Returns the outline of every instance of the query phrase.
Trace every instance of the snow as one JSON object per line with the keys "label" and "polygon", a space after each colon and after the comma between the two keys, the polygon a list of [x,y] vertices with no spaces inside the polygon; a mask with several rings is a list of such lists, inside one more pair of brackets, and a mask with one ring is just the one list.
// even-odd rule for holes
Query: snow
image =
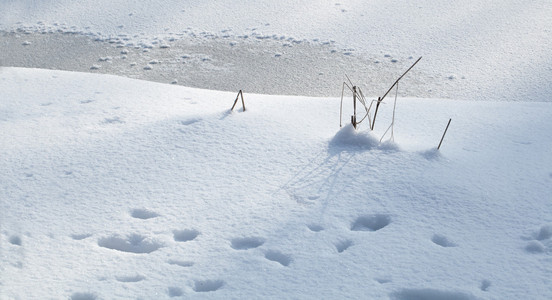
{"label": "snow", "polygon": [[[552,7],[545,1],[460,2],[336,1],[297,2],[171,1],[78,1],[0,1],[0,292],[0,299],[154,299],[205,298],[346,299],[552,299],[552,137],[549,53]],[[384,134],[391,122],[394,105],[390,97],[380,106],[373,132],[363,122],[356,130],[345,121],[340,129],[340,93],[346,68],[365,64],[348,75],[374,100],[419,56],[425,57],[400,83],[392,138]],[[239,89],[243,89],[246,109],[231,107]],[[343,121],[353,114],[350,93],[345,95]],[[440,149],[436,149],[449,118],[453,120]]]}
{"label": "snow", "polygon": [[[349,125],[339,128],[339,98],[318,98],[245,94],[247,111],[228,112],[236,94],[145,82],[113,76],[33,69],[2,68],[0,79],[4,100],[1,107],[2,157],[2,295],[7,298],[53,297],[79,299],[200,297],[231,298],[263,297],[288,298],[360,298],[427,299],[548,298],[552,293],[550,281],[552,242],[550,237],[551,207],[550,123],[546,121],[552,110],[550,103],[476,102],[398,98],[394,149],[377,145],[392,108],[384,104],[373,132],[361,127],[356,131]],[[440,151],[435,150],[448,116],[454,119]]]}

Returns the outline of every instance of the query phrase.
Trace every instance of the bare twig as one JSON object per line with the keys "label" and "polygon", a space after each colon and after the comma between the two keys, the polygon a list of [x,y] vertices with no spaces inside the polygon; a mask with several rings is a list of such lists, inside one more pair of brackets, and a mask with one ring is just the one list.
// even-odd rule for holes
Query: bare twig
{"label": "bare twig", "polygon": [[241,100],[243,108],[243,111],[247,111],[246,110],[244,102],[244,99],[242,90],[239,90],[239,91],[235,100],[231,109],[232,112],[234,108],[237,103],[238,100],[241,95]]}
{"label": "bare twig", "polygon": [[374,129],[376,117],[378,111],[379,105],[385,98],[387,95],[398,83],[416,64],[420,61],[422,57],[420,57],[416,62],[401,75],[393,84],[389,89],[383,96],[378,98],[378,102],[376,105],[376,109],[375,109],[373,121],[371,127],[372,131]]}
{"label": "bare twig", "polygon": [[437,149],[440,149],[440,147],[445,136],[451,122],[451,119],[449,119],[448,123],[441,139],[441,140]]}

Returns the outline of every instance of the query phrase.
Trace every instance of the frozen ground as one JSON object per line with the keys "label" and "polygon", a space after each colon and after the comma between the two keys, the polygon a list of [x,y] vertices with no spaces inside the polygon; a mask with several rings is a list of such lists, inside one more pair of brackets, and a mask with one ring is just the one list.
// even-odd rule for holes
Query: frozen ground
{"label": "frozen ground", "polygon": [[[552,125],[550,44],[552,8],[547,1],[418,1],[406,4],[400,1],[240,1],[147,1],[54,1],[0,1],[0,268],[0,299],[132,299],[227,298],[386,299],[552,299]],[[400,84],[393,143],[387,135],[379,142],[392,120],[393,96],[381,107],[373,133],[363,124],[356,132],[349,125],[339,128],[339,98],[345,72],[372,98],[380,95],[419,56],[425,57]],[[246,111],[228,112],[238,89],[245,89]],[[449,117],[453,120],[440,151],[435,150]],[[346,97],[344,120],[351,116],[351,94]]]}

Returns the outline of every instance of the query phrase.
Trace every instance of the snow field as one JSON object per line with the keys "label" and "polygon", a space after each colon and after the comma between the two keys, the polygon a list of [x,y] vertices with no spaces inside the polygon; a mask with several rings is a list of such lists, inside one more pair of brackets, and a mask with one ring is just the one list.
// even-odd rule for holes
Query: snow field
{"label": "snow field", "polygon": [[[247,111],[228,111],[237,94],[151,83],[112,76],[32,69],[1,68],[0,85],[5,100],[0,105],[2,209],[0,296],[9,298],[44,297],[81,299],[144,298],[296,298],[480,299],[521,298],[547,299],[552,293],[549,276],[552,248],[550,186],[552,180],[550,123],[546,121],[552,109],[549,103],[462,102],[432,99],[398,98],[394,143],[377,143],[390,121],[392,102],[381,106],[374,133],[339,126],[339,99],[244,94]],[[441,150],[434,150],[449,118],[453,118]],[[352,112],[346,104],[344,119]]]}

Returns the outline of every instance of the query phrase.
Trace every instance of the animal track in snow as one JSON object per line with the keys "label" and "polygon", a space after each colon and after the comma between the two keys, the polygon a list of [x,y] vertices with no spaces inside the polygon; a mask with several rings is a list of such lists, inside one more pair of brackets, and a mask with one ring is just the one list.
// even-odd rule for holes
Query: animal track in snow
{"label": "animal track in snow", "polygon": [[322,226],[314,224],[310,224],[306,226],[312,231],[315,232],[319,232],[323,230],[324,228]]}
{"label": "animal track in snow", "polygon": [[193,240],[200,234],[199,231],[195,230],[191,230],[185,229],[187,230],[174,230],[173,233],[174,240],[178,242],[185,242]]}
{"label": "animal track in snow", "polygon": [[526,251],[530,253],[543,253],[547,251],[547,246],[546,248],[544,240],[545,241],[552,238],[552,225],[545,225],[540,228],[538,232],[534,233],[530,239],[534,239],[530,241],[529,241],[525,248]]}
{"label": "animal track in snow", "polygon": [[145,278],[144,276],[140,275],[136,275],[132,276],[117,276],[115,277],[117,281],[122,282],[130,283],[134,282],[138,282],[144,280]]}
{"label": "animal track in snow", "polygon": [[544,225],[546,226],[542,226],[539,231],[536,235],[535,239],[541,241],[552,238],[552,225]]}
{"label": "animal track in snow", "polygon": [[197,118],[190,118],[192,119],[183,120],[179,122],[182,125],[187,126],[195,123],[201,121],[201,119]]}
{"label": "animal track in snow", "polygon": [[181,267],[190,267],[194,265],[194,262],[188,261],[183,261],[171,259],[170,259],[166,262],[169,264],[173,265],[177,265]]}
{"label": "animal track in snow", "polygon": [[425,299],[442,300],[440,299],[453,300],[473,300],[477,299],[472,295],[461,292],[454,292],[437,290],[435,289],[426,288],[424,289],[403,289],[400,291],[391,294],[390,298],[394,300],[406,300]]}
{"label": "animal track in snow", "polygon": [[124,252],[135,253],[139,254],[150,253],[157,250],[163,246],[162,244],[147,237],[137,234],[132,234],[124,237],[117,235],[113,235],[109,237],[101,238],[98,242],[99,247],[103,247]]}
{"label": "animal track in snow", "polygon": [[534,240],[535,241],[530,241],[525,248],[526,251],[530,253],[541,253],[545,252],[545,247],[540,241]]}
{"label": "animal track in snow", "polygon": [[119,118],[121,117],[116,116],[112,118],[105,118],[103,122],[105,124],[121,124],[125,123],[124,121]]}
{"label": "animal track in snow", "polygon": [[234,238],[231,242],[231,247],[236,250],[245,250],[253,248],[256,248],[262,245],[266,241],[262,238],[258,237],[247,237],[243,238]]}
{"label": "animal track in snow", "polygon": [[388,278],[384,277],[382,278],[375,278],[375,279],[378,283],[383,284],[392,282],[392,280]]}
{"label": "animal track in snow", "polygon": [[448,238],[442,235],[436,234],[434,234],[431,240],[432,240],[432,242],[442,247],[455,247],[458,245],[456,244],[448,239]]}
{"label": "animal track in snow", "polygon": [[69,236],[71,237],[71,238],[75,240],[82,240],[87,238],[93,235],[91,234],[73,234]]}
{"label": "animal track in snow", "polygon": [[169,287],[168,289],[168,293],[170,297],[179,297],[183,295],[183,290],[177,287]]}
{"label": "animal track in snow", "polygon": [[147,209],[134,209],[131,211],[131,215],[133,218],[144,219],[149,219],[154,218],[159,216],[160,215],[155,212]]}
{"label": "animal track in snow", "polygon": [[194,288],[193,288],[195,292],[210,292],[215,291],[219,289],[224,285],[224,281],[220,280],[196,280],[195,283]]}
{"label": "animal track in snow", "polygon": [[372,215],[367,215],[357,218],[355,222],[351,225],[351,230],[356,231],[376,231],[381,229],[385,227],[391,223],[391,218],[389,215],[381,214],[376,214]]}
{"label": "animal track in snow", "polygon": [[288,266],[291,262],[292,261],[291,256],[284,254],[279,251],[274,250],[270,250],[265,253],[265,258],[269,260],[277,262],[284,266]]}
{"label": "animal track in snow", "polygon": [[13,245],[21,246],[22,244],[22,242],[21,237],[20,237],[16,235],[12,235],[9,239],[9,242]]}
{"label": "animal track in snow", "polygon": [[340,241],[336,243],[335,242],[336,251],[337,249],[338,253],[342,253],[343,252],[353,245],[353,242],[350,240],[342,240],[344,241]]}
{"label": "animal track in snow", "polygon": [[89,293],[73,293],[70,299],[73,300],[93,300],[97,299],[97,296],[95,294]]}
{"label": "animal track in snow", "polygon": [[489,287],[491,286],[491,282],[488,280],[482,280],[480,287],[481,290],[484,291],[488,291]]}

